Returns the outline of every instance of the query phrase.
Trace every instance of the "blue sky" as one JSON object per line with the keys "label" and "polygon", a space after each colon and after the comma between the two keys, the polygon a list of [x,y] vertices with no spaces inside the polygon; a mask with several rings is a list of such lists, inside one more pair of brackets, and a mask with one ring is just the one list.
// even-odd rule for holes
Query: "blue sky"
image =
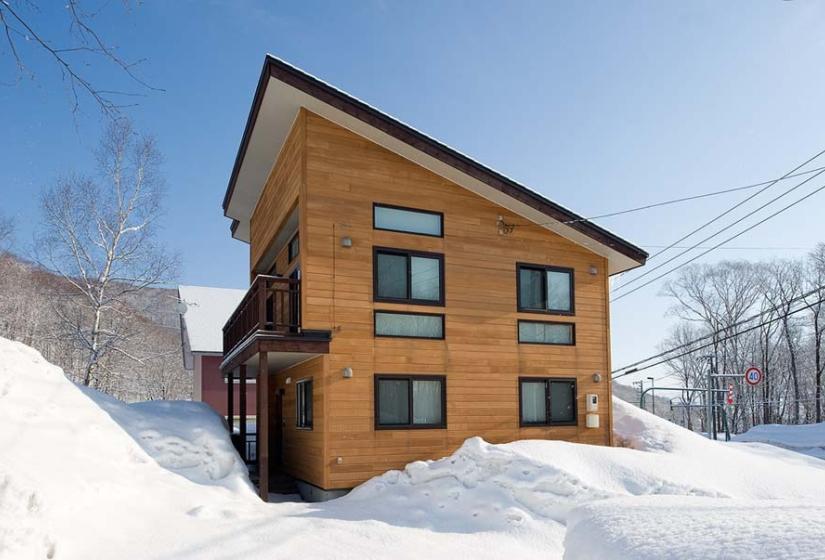
{"label": "blue sky", "polygon": [[[145,58],[140,75],[166,93],[150,93],[128,112],[138,128],[156,135],[166,160],[164,170],[169,189],[162,238],[183,256],[182,283],[244,287],[249,247],[231,239],[220,206],[265,52],[271,52],[432,135],[586,216],[777,177],[825,146],[824,4],[807,1],[697,2],[295,2],[147,1],[125,11],[114,2],[97,17],[98,30],[128,59]],[[37,193],[63,172],[88,169],[101,124],[96,108],[87,98],[78,117],[72,117],[70,98],[55,66],[34,50],[25,50],[35,75],[0,87],[0,120],[4,146],[0,153],[0,212],[16,217],[18,249],[25,250],[37,219]],[[657,283],[615,303],[613,310],[614,366],[653,352],[670,320]],[[598,222],[641,246],[666,245],[744,195],[738,194]],[[809,247],[825,239],[823,193],[730,244],[737,247]],[[702,260],[803,255],[804,250],[718,250]],[[65,35],[66,23],[58,10],[45,9],[32,20],[55,39]],[[89,76],[106,85],[129,87],[112,67],[94,66]],[[6,50],[0,56],[0,82],[14,82],[15,75]]]}

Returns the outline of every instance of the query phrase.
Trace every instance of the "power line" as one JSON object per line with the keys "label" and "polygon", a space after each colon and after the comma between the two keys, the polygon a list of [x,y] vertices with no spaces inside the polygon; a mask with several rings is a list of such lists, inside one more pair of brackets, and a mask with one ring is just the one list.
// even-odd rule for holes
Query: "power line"
{"label": "power line", "polygon": [[[675,356],[672,356],[645,366],[628,370],[618,375],[613,375],[621,369],[611,371],[611,381],[633,373],[637,373],[665,363],[671,360],[685,356],[704,349],[719,343],[752,331],[782,319],[808,309],[809,305],[807,305],[770,319],[747,329],[732,334],[682,353]],[[810,305],[816,305],[825,302],[825,298],[823,298]],[[716,331],[717,334],[721,331]]]}
{"label": "power line", "polygon": [[[719,329],[688,342],[668,349],[660,353],[624,366],[615,371],[625,370],[671,353],[681,349],[686,348],[696,343],[712,337],[725,331],[741,326],[764,316],[765,314],[779,311],[779,304],[727,326],[723,329]],[[807,292],[793,298],[786,302],[786,305],[790,306],[811,296],[825,290],[825,285],[821,285]],[[807,308],[815,304],[807,304]]]}
{"label": "power line", "polygon": [[[755,188],[775,183],[779,181],[788,179],[813,173],[821,170],[825,170],[825,166],[792,174],[779,178],[743,186],[731,188],[685,197],[667,200],[642,206],[632,208],[614,212],[561,222],[566,225],[580,222],[584,222],[627,214],[664,206],[711,197]],[[549,224],[535,224],[538,225],[551,225]]]}
{"label": "power line", "polygon": [[[715,245],[686,261],[674,267],[646,282],[634,288],[611,299],[611,302],[616,301],[641,289],[682,267],[687,265],[716,249],[728,242],[739,237],[745,233],[757,227],[789,209],[816,194],[825,188],[825,183],[823,185],[799,199],[789,204],[739,232]],[[649,272],[651,272],[672,261],[672,258],[661,265],[656,267]],[[713,235],[714,236],[731,227],[729,226]],[[742,220],[739,220],[730,225],[734,225]],[[818,174],[811,177],[811,179],[817,176]],[[618,287],[623,288],[626,284]],[[823,170],[818,173],[823,173]]]}
{"label": "power line", "polygon": [[[771,250],[792,250],[809,251],[813,249],[810,247],[776,247],[778,246],[770,247],[746,246],[738,246],[736,247],[720,247],[720,249],[729,250],[758,250],[762,251]],[[705,249],[709,246],[676,246],[671,248],[682,249],[686,248],[701,249]],[[644,244],[639,244],[639,246],[649,248],[659,248],[666,247],[666,245]]]}
{"label": "power line", "polygon": [[[797,166],[779,178],[768,182],[760,189],[725,211],[698,227],[671,244],[676,245],[680,243],[740,207],[747,202],[773,186],[780,181],[788,178],[792,175],[796,173],[806,165],[820,157],[825,151],[824,149]],[[650,256],[648,261],[668,250],[670,246]]]}

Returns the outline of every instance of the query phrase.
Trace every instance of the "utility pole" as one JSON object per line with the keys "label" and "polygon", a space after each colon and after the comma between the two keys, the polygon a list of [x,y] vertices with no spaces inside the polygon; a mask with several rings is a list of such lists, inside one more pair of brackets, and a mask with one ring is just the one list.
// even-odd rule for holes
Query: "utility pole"
{"label": "utility pole", "polygon": [[655,415],[655,378],[653,377],[647,377],[648,380],[650,380],[651,388],[652,413]]}

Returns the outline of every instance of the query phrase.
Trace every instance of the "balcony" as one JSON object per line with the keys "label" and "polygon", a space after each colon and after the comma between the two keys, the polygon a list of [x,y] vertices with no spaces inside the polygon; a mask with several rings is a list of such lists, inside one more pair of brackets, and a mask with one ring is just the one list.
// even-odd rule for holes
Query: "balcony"
{"label": "balcony", "polygon": [[246,294],[223,328],[223,342],[224,360],[220,368],[225,372],[229,372],[241,365],[255,360],[258,352],[272,352],[269,367],[278,369],[292,365],[314,354],[328,353],[330,331],[304,330],[301,324],[301,281],[297,279],[263,275],[255,278]]}

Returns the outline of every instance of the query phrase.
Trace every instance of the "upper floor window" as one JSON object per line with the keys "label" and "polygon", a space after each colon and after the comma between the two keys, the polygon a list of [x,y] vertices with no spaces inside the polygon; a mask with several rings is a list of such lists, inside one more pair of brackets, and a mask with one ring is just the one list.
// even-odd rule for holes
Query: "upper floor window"
{"label": "upper floor window", "polygon": [[575,325],[572,323],[528,321],[518,320],[518,339],[519,343],[527,343],[557,345],[566,345],[570,346],[575,345]]}
{"label": "upper floor window", "polygon": [[374,300],[379,301],[440,305],[444,304],[443,254],[429,253],[382,248],[374,248]]}
{"label": "upper floor window", "polygon": [[393,337],[439,339],[444,339],[444,314],[412,313],[389,311],[374,311],[374,335],[381,337]]}
{"label": "upper floor window", "polygon": [[313,424],[313,384],[311,379],[298,381],[296,384],[296,406],[297,418],[296,426],[299,428],[311,429]]}
{"label": "upper floor window", "polygon": [[374,229],[378,229],[392,231],[425,235],[439,237],[443,237],[443,213],[436,212],[374,203]]}
{"label": "upper floor window", "polygon": [[517,267],[518,281],[517,289],[518,295],[518,310],[523,311],[562,314],[574,314],[574,282],[573,269],[549,266],[526,264],[519,263]]}
{"label": "upper floor window", "polygon": [[299,237],[297,233],[290,241],[288,245],[288,262],[292,263],[291,262],[298,256],[300,248]]}

